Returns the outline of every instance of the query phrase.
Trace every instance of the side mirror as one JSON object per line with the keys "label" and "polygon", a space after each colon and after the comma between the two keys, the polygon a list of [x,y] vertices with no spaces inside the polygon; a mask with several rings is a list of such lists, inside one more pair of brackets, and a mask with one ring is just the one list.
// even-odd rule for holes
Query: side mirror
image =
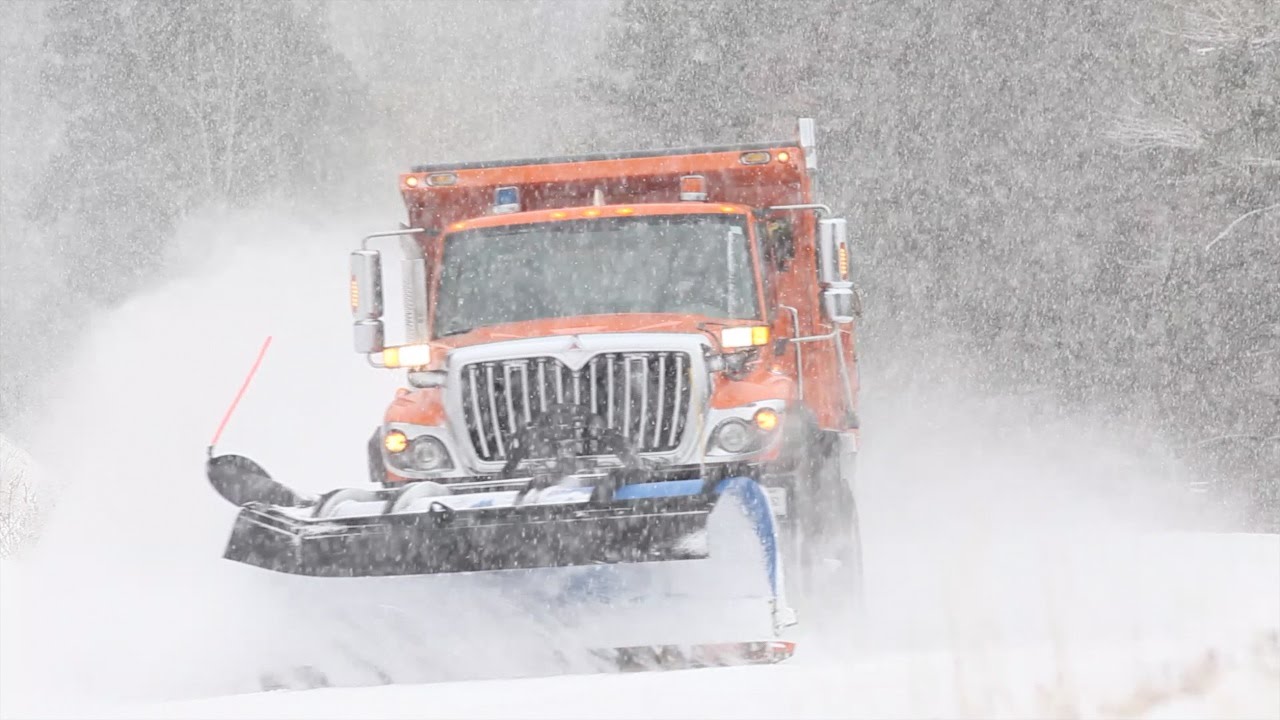
{"label": "side mirror", "polygon": [[380,252],[372,250],[358,250],[352,252],[350,258],[350,303],[355,321],[353,329],[355,349],[357,353],[370,354],[381,352],[384,348],[384,328],[381,319],[383,307]]}
{"label": "side mirror", "polygon": [[838,324],[848,324],[853,322],[857,313],[856,297],[850,274],[850,254],[847,235],[847,221],[843,218],[824,218],[819,221],[819,271],[823,311],[829,321]]}

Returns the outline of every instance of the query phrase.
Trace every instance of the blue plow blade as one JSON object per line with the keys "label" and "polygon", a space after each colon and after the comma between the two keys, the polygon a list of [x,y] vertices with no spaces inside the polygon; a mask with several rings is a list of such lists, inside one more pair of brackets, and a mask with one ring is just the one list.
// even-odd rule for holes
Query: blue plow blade
{"label": "blue plow blade", "polygon": [[[785,598],[778,532],[769,498],[760,485],[748,477],[730,477],[719,482],[713,490],[719,496],[706,531],[709,554],[705,559],[593,565],[559,569],[519,571],[525,577],[518,581],[512,576],[513,593],[521,593],[566,626],[609,646],[698,645],[776,639],[793,620]],[[616,500],[696,495],[704,490],[701,479],[632,484],[618,490]]]}
{"label": "blue plow blade", "polygon": [[[717,495],[737,502],[750,521],[765,564],[770,591],[775,601],[781,598],[781,566],[777,524],[767,493],[752,479],[743,475],[722,479],[714,488]],[[625,500],[693,495],[702,491],[703,483],[701,479],[680,480],[626,485],[615,493],[615,500]]]}

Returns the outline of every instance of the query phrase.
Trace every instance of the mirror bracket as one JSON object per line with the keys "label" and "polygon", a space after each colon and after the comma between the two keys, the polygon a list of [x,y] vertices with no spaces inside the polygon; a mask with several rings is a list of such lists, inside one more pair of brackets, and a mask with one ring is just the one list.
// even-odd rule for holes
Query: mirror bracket
{"label": "mirror bracket", "polygon": [[[369,248],[370,242],[378,238],[408,236],[424,232],[423,228],[404,228],[399,230],[372,233],[363,237],[360,249],[352,252],[350,256],[350,295],[351,307],[354,318],[353,337],[356,352],[371,357],[385,348],[385,332],[382,320],[383,308],[382,265],[380,252]],[[425,321],[425,308],[417,305],[406,309],[406,317],[412,325],[410,332],[420,334],[420,327]],[[410,264],[420,265],[425,261],[420,257],[409,256]]]}

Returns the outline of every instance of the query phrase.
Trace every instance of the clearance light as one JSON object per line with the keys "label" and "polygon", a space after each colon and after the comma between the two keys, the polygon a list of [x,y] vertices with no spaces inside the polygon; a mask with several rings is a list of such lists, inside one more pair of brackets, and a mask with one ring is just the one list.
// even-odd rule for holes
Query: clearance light
{"label": "clearance light", "polygon": [[416,367],[422,367],[428,365],[430,361],[430,347],[426,345],[405,345],[385,348],[382,352],[383,366],[387,368]]}
{"label": "clearance light", "polygon": [[706,180],[704,176],[698,175],[688,175],[680,177],[679,186],[679,196],[681,201],[705,201],[707,197]]}
{"label": "clearance light", "polygon": [[634,208],[628,207],[623,207],[616,209],[616,213],[622,215],[629,215],[635,212]]}
{"label": "clearance light", "polygon": [[736,209],[732,206],[724,205],[719,208],[721,212],[730,213],[735,212]]}
{"label": "clearance light", "polygon": [[404,179],[404,185],[409,188],[416,188],[419,184],[419,177],[411,175]]}
{"label": "clearance light", "polygon": [[427,185],[435,187],[456,185],[458,177],[456,173],[436,173],[427,176],[426,181]]}
{"label": "clearance light", "polygon": [[600,215],[601,211],[597,209],[594,208],[583,211],[583,215],[587,217],[596,217]]}
{"label": "clearance light", "polygon": [[404,433],[398,430],[392,430],[385,434],[383,442],[385,449],[391,453],[399,453],[404,451],[408,445],[408,440]]}
{"label": "clearance light", "polygon": [[768,163],[771,158],[771,154],[767,151],[752,151],[744,153],[740,156],[740,163],[746,165],[759,165]]}
{"label": "clearance light", "polygon": [[777,156],[777,160],[781,163],[785,163],[789,162],[790,158],[790,154],[786,151],[780,151]]}
{"label": "clearance light", "polygon": [[563,211],[555,211],[550,214],[553,219],[561,219],[566,218],[568,214]]}
{"label": "clearance light", "polygon": [[771,408],[763,408],[756,412],[753,418],[756,426],[761,430],[766,432],[770,432],[778,426],[779,420],[779,416],[777,412]]}
{"label": "clearance light", "polygon": [[459,221],[450,226],[452,230],[460,230],[464,229],[466,225],[465,221]]}
{"label": "clearance light", "polygon": [[721,329],[721,345],[726,348],[741,348],[764,345],[769,342],[770,333],[768,326],[752,326],[748,327],[735,327]]}

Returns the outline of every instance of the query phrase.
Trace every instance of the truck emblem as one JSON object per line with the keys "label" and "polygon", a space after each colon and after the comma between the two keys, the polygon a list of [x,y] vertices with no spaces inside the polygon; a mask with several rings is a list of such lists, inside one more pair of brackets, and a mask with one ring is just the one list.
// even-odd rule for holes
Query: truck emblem
{"label": "truck emblem", "polygon": [[571,335],[569,345],[562,351],[558,353],[558,357],[571,371],[576,372],[580,371],[593,356],[592,352],[585,349],[582,344],[580,336],[576,335]]}

